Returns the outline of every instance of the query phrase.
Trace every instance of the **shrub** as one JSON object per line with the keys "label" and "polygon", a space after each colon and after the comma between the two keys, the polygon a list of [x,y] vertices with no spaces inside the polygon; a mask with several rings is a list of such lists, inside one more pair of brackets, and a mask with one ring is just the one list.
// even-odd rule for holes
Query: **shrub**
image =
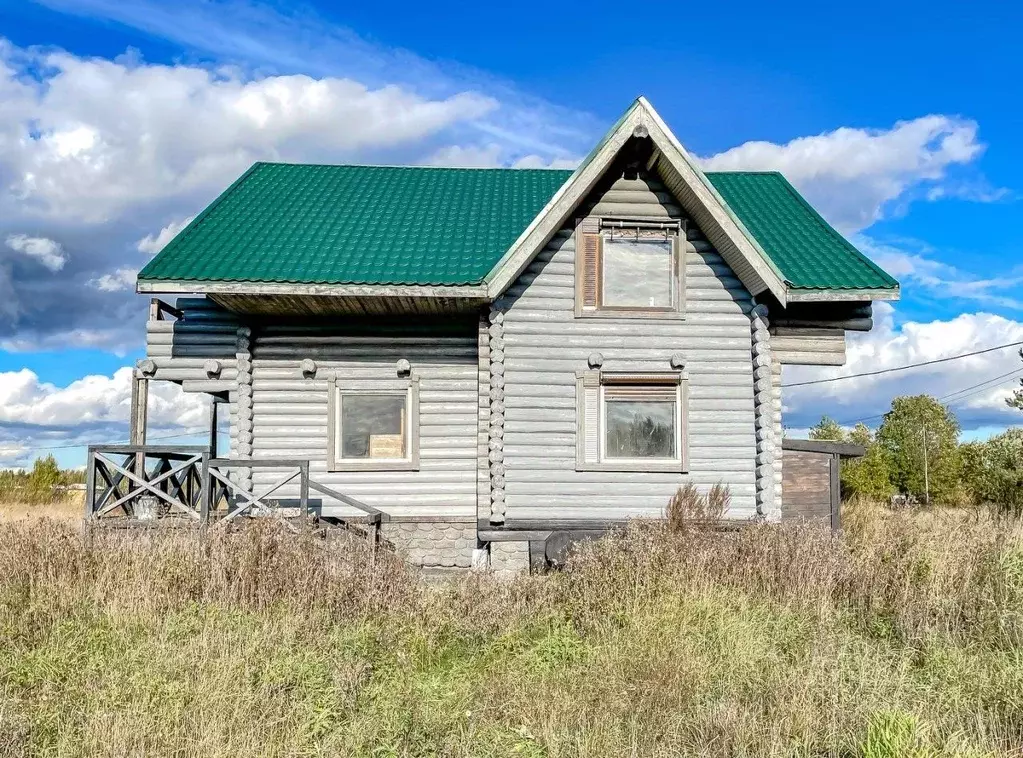
{"label": "shrub", "polygon": [[721,519],[730,505],[731,497],[729,488],[719,483],[714,484],[706,494],[701,494],[693,482],[687,482],[684,486],[680,487],[669,501],[665,511],[665,518],[669,528],[674,531],[680,530],[693,523],[708,523]]}

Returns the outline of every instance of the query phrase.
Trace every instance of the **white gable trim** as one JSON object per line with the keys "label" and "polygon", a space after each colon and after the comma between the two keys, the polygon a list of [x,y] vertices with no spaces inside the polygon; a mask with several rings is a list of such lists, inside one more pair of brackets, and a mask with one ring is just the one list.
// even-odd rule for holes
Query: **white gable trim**
{"label": "white gable trim", "polygon": [[565,222],[605,173],[627,140],[634,135],[649,134],[658,152],[656,163],[670,188],[672,178],[678,178],[672,191],[684,190],[686,208],[750,292],[755,295],[768,289],[784,307],[786,300],[786,286],[781,276],[757,242],[730,210],[699,168],[646,100],[640,97],[628,110],[520,236],[486,277],[488,297],[495,300],[510,286]]}

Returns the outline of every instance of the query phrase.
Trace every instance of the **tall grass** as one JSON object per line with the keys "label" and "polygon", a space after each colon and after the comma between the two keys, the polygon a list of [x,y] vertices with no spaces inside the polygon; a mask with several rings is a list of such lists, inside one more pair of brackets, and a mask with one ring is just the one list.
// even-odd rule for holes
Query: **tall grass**
{"label": "tall grass", "polygon": [[563,572],[504,581],[477,574],[438,587],[385,552],[371,566],[362,541],[327,543],[258,526],[237,532],[106,534],[87,540],[57,523],[0,527],[0,734],[0,755],[157,755],[578,756],[759,755],[852,756],[1023,755],[1023,543],[1018,525],[980,515],[946,522],[862,507],[847,512],[845,537],[805,525],[760,525],[732,533],[714,532],[685,519],[640,525],[579,550]]}

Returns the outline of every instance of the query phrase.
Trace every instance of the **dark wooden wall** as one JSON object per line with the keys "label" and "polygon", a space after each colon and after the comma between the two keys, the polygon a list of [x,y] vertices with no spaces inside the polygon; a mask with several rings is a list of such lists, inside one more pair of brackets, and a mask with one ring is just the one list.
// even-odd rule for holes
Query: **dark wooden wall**
{"label": "dark wooden wall", "polygon": [[782,518],[786,520],[795,519],[818,519],[830,522],[832,511],[832,477],[831,472],[833,456],[827,453],[786,450],[784,454],[782,498]]}

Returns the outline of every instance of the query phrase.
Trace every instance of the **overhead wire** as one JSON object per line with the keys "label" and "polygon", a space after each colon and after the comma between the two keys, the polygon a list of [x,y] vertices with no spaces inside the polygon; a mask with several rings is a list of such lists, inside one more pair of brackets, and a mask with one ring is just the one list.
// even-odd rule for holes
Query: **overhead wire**
{"label": "overhead wire", "polygon": [[[970,396],[986,389],[995,389],[1000,386],[999,381],[1003,384],[1007,384],[1010,377],[1014,380],[1023,372],[1022,368],[1017,368],[1012,371],[963,388],[938,398],[938,402],[947,402],[952,398],[950,405],[958,402]],[[837,422],[842,426],[865,422],[884,417],[888,411],[877,414],[848,421]]]}
{"label": "overhead wire", "polygon": [[953,356],[900,366],[834,377],[783,384],[781,388],[788,388],[821,384],[849,379],[871,376],[877,376],[927,366],[939,364],[984,354],[1011,347],[1023,346],[1023,340],[990,347]]}
{"label": "overhead wire", "polygon": [[[32,453],[43,451],[57,450],[87,447],[89,444],[100,445],[110,445],[129,444],[129,441],[113,441],[111,442],[66,444],[49,446],[37,446],[23,451],[26,453]],[[175,439],[197,435],[207,431],[206,427],[169,435],[162,435],[147,437],[147,441],[153,441]]]}

